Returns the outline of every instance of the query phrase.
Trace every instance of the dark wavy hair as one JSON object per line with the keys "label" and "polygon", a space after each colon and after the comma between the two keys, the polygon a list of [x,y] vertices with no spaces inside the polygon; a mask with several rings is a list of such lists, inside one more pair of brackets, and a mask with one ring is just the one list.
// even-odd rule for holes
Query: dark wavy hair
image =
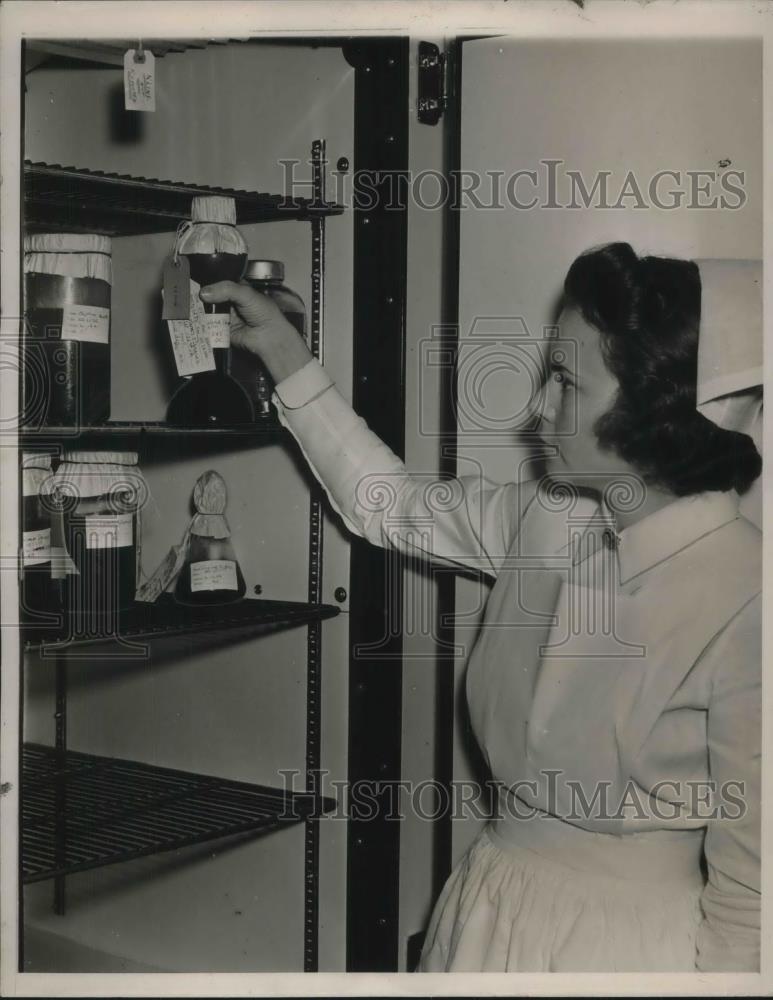
{"label": "dark wavy hair", "polygon": [[696,411],[697,354],[701,303],[700,271],[693,261],[648,256],[639,258],[628,243],[612,243],[583,253],[572,264],[565,280],[563,307],[577,309],[586,321],[600,332],[602,353],[609,370],[620,382],[614,406],[597,420],[593,428],[602,447],[610,448],[640,472],[645,480],[681,496],[712,490],[745,492],[761,472],[761,459],[750,436],[720,428]]}

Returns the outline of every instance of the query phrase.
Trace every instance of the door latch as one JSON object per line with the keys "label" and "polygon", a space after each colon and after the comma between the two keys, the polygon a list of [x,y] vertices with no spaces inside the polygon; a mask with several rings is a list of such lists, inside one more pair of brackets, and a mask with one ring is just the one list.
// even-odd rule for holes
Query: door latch
{"label": "door latch", "polygon": [[428,125],[437,125],[446,107],[445,72],[446,58],[435,43],[420,41],[418,53],[418,88],[417,109],[419,122]]}

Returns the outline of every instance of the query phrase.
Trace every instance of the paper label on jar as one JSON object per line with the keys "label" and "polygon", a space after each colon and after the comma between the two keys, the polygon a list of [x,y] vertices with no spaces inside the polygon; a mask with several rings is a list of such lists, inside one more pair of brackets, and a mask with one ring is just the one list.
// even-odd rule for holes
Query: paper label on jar
{"label": "paper label on jar", "polygon": [[23,544],[22,553],[24,566],[31,566],[49,562],[51,558],[51,528],[23,531]]}
{"label": "paper label on jar", "polygon": [[230,313],[215,313],[213,314],[204,314],[203,319],[211,348],[230,348]]}
{"label": "paper label on jar", "polygon": [[129,513],[117,515],[94,515],[85,517],[86,550],[126,547],[133,545],[133,515]]}
{"label": "paper label on jar", "polygon": [[62,309],[62,324],[61,339],[105,344],[109,344],[110,309],[102,307],[74,304],[65,304]]}
{"label": "paper label on jar", "polygon": [[223,590],[238,590],[238,586],[235,561],[227,560],[209,560],[190,564],[191,592]]}

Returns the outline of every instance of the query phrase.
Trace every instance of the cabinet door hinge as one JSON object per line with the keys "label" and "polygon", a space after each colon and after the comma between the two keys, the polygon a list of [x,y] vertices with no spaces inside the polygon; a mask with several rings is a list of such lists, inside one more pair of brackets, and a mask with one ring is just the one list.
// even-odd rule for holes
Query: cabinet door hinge
{"label": "cabinet door hinge", "polygon": [[418,66],[417,109],[419,122],[429,125],[437,125],[447,105],[446,74],[446,58],[437,45],[429,42],[420,41],[418,52]]}

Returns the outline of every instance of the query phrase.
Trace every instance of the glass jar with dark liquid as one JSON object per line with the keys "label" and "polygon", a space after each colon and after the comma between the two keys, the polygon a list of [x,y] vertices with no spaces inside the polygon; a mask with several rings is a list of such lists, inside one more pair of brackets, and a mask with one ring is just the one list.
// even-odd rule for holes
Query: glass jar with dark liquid
{"label": "glass jar with dark liquid", "polygon": [[111,238],[96,234],[44,233],[25,236],[25,310],[23,402],[23,422],[29,426],[78,426],[104,423],[110,416],[110,332],[112,275]]}
{"label": "glass jar with dark liquid", "polygon": [[64,538],[73,571],[67,576],[66,595],[74,633],[109,631],[109,620],[117,621],[118,612],[133,605],[136,591],[139,513],[147,494],[145,482],[137,466],[137,454],[129,452],[67,452],[53,480],[53,491],[63,512]]}
{"label": "glass jar with dark liquid", "polygon": [[54,586],[51,576],[51,514],[41,494],[41,488],[51,476],[51,454],[23,453],[23,468],[21,590],[21,613],[23,622],[38,622],[48,617],[44,612],[53,610],[56,603]]}
{"label": "glass jar with dark liquid", "polygon": [[[230,305],[226,303],[207,303],[203,305],[206,325],[215,360],[216,370],[197,374],[186,379],[172,397],[167,410],[167,422],[179,426],[206,427],[251,423],[254,417],[252,403],[240,384],[230,376]],[[247,264],[247,246],[235,226],[236,217],[234,199],[225,197],[199,197],[192,201],[192,225],[179,242],[178,251],[189,263],[191,280],[202,286],[225,280],[239,282]]]}

